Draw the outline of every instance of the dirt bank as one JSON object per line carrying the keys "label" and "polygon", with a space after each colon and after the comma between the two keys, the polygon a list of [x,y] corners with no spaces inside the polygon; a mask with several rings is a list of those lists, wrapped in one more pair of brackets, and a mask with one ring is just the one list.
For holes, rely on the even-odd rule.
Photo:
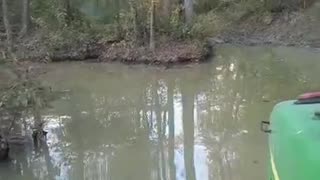
{"label": "dirt bank", "polygon": [[259,45],[293,46],[300,47],[320,48],[320,16],[318,12],[320,12],[320,3],[315,3],[311,8],[303,10],[291,12],[284,11],[284,12],[273,13],[258,15],[250,15],[240,21],[235,23],[222,33],[210,39],[212,44],[236,44],[252,46]]}
{"label": "dirt bank", "polygon": [[127,64],[137,64],[160,65],[168,66],[172,65],[205,62],[211,54],[211,48],[204,43],[187,41],[168,41],[158,42],[156,48],[153,52],[146,46],[141,46],[133,45],[132,43],[123,41],[119,42],[111,41],[105,41],[97,39],[62,45],[54,48],[48,48],[43,42],[34,38],[27,41],[21,42],[17,49],[17,58],[24,61],[41,62],[51,62],[72,61],[117,62],[121,62]]}
{"label": "dirt bank", "polygon": [[155,51],[151,51],[146,47],[137,47],[131,46],[125,43],[121,43],[113,44],[110,46],[106,46],[101,55],[98,59],[101,62],[110,62],[117,61],[122,62],[128,64],[142,64],[165,65],[170,65],[192,63],[198,63],[206,61],[208,56],[210,55],[210,49],[206,48],[199,43],[186,42],[171,42],[159,44],[157,49]]}

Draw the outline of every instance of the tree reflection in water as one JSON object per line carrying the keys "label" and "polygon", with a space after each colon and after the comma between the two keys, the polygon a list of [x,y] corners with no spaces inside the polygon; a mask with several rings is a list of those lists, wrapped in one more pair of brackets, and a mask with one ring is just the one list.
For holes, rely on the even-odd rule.
{"label": "tree reflection in water", "polygon": [[[246,50],[234,48],[231,52],[221,50],[215,63],[196,66],[191,69],[185,68],[162,71],[158,69],[130,68],[119,67],[115,65],[102,66],[98,65],[71,65],[67,67],[62,65],[56,64],[55,72],[48,73],[46,79],[59,88],[72,90],[68,94],[53,104],[54,108],[46,112],[48,122],[47,127],[49,131],[48,144],[48,151],[44,151],[40,156],[36,157],[30,152],[21,153],[12,162],[9,168],[1,165],[0,174],[0,179],[50,179],[145,180],[248,180],[264,179],[266,166],[266,139],[258,130],[258,121],[267,116],[274,104],[280,99],[292,97],[309,88],[320,88],[314,83],[320,84],[319,79],[314,78],[312,71],[305,72],[303,66],[295,66],[296,62],[288,64],[284,61],[275,61],[280,55],[272,49],[264,50]],[[270,103],[264,103],[261,99],[262,95],[268,97]],[[282,87],[289,87],[286,92],[280,91]],[[297,81],[291,79],[301,79],[302,76],[304,81]]]}

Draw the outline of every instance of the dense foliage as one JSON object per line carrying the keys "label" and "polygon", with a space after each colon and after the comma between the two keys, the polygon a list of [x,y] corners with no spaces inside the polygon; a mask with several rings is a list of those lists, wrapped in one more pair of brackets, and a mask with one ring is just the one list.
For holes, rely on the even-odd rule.
{"label": "dense foliage", "polygon": [[[19,1],[12,1],[2,0],[8,4],[9,16],[13,35],[15,31],[15,27],[20,27],[29,22],[23,22],[22,14],[24,9],[30,10],[23,15],[29,16],[30,23],[29,32],[31,27],[35,30],[45,30],[50,36],[54,36],[50,40],[55,40],[59,41],[59,37],[77,38],[81,34],[85,34],[81,37],[90,38],[93,36],[103,37],[108,39],[113,38],[130,41],[148,42],[152,27],[154,26],[155,36],[167,36],[175,38],[205,37],[210,36],[222,30],[225,26],[247,14],[252,13],[277,12],[288,10],[296,10],[307,6],[313,1],[309,0],[215,0],[156,0],[153,5],[151,0],[91,0],[87,1],[83,0],[23,0],[28,3],[23,4]],[[150,24],[152,17],[154,17],[154,24]],[[23,8],[26,4],[29,8]],[[73,33],[66,33],[71,31]]]}

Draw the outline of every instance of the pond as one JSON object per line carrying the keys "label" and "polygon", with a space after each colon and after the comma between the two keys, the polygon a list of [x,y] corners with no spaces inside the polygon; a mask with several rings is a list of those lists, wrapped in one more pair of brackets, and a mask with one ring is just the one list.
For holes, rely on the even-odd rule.
{"label": "pond", "polygon": [[22,157],[13,160],[12,165],[0,167],[0,179],[42,179],[75,180],[85,179],[98,180],[263,180],[268,178],[268,148],[267,135],[261,132],[259,128],[261,120],[267,120],[274,105],[281,101],[297,97],[301,93],[320,89],[319,71],[320,67],[320,53],[311,49],[225,46],[217,49],[216,57],[210,63],[165,69],[160,67],[127,66],[119,64],[63,63],[50,64],[46,66],[47,73],[41,76],[43,80],[52,85],[54,89],[65,91],[62,98],[52,103],[52,107],[43,113],[48,131],[48,150],[36,155],[31,152],[24,152]]}

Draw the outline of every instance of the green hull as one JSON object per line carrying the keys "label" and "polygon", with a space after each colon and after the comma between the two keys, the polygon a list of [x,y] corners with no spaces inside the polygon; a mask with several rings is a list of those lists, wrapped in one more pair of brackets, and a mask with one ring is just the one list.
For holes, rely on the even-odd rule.
{"label": "green hull", "polygon": [[304,104],[298,105],[294,104],[294,101],[286,101],[275,106],[270,119],[271,124],[270,125],[271,132],[269,138],[270,154],[271,158],[270,169],[270,179],[275,180],[320,180],[320,117],[316,116],[314,112],[320,111],[320,104]]}

